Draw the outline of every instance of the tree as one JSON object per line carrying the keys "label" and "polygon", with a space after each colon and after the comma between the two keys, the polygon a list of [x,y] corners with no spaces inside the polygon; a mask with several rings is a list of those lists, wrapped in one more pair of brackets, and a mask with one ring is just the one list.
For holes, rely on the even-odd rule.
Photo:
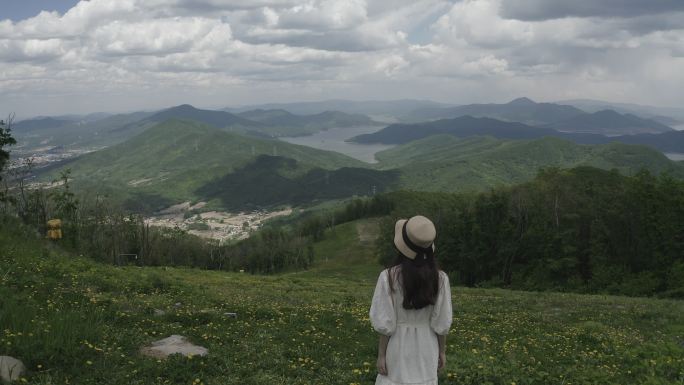
{"label": "tree", "polygon": [[[0,120],[0,181],[2,181],[2,173],[9,159],[9,152],[6,147],[16,144],[15,139],[11,135],[11,128],[14,117],[11,113],[6,121]],[[7,202],[7,187],[4,192],[0,190],[0,202]]]}
{"label": "tree", "polygon": [[[14,115],[10,114],[7,121],[0,120],[0,173],[4,168],[9,159],[9,152],[5,147],[16,144],[15,139],[11,135],[11,127],[14,119]],[[2,176],[0,174],[0,180],[2,180]]]}

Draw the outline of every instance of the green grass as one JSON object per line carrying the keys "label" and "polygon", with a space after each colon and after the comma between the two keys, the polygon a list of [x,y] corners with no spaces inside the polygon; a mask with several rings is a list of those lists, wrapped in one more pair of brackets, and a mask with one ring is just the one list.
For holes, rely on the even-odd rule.
{"label": "green grass", "polygon": [[[374,223],[363,221],[340,225],[316,246],[316,264],[310,271],[261,276],[180,268],[115,267],[96,263],[84,257],[68,255],[26,234],[15,222],[0,226],[0,352],[23,360],[28,369],[26,382],[38,384],[192,384],[197,381],[206,384],[373,384],[377,337],[370,327],[367,313],[379,267],[366,244],[358,240],[357,225],[373,234]],[[448,341],[446,370],[439,375],[441,384],[684,384],[684,302],[667,300],[551,293],[536,293],[453,287],[454,321]],[[209,356],[158,361],[139,355],[140,346],[172,334],[183,334],[210,350]],[[222,316],[224,312],[238,312],[237,319]],[[166,310],[165,316],[153,316],[154,309]]]}
{"label": "green grass", "polygon": [[[374,254],[374,244],[370,238],[377,236],[378,228],[377,220],[371,219],[346,223],[326,231],[325,239],[315,244],[314,248],[315,262],[314,266],[306,271],[292,273],[293,276],[300,276],[310,278],[333,278],[345,281],[365,283],[371,282],[376,279],[380,269]],[[364,240],[359,240],[361,235]]]}

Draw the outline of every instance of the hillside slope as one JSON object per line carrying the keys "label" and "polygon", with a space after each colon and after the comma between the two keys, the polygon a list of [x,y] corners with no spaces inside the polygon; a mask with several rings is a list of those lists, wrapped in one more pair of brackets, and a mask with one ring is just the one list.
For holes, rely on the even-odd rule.
{"label": "hillside slope", "polygon": [[[228,385],[372,383],[376,375],[372,365],[377,353],[377,334],[369,327],[368,310],[380,265],[371,266],[353,254],[366,245],[353,241],[349,226],[328,232],[325,240],[314,247],[317,252],[336,252],[317,256],[321,267],[309,272],[264,276],[183,268],[160,267],[112,266],[94,262],[86,257],[68,254],[40,239],[22,234],[20,225],[0,222],[0,316],[2,353],[22,360],[27,367],[26,382],[40,384],[224,384]],[[683,308],[682,301],[606,296],[463,288],[453,281],[454,320],[448,346],[445,370],[439,373],[439,383],[452,383],[454,378],[472,378],[472,382],[545,384],[561,378],[569,383],[676,383],[683,374],[684,358]],[[154,359],[139,355],[140,347],[177,333],[209,349],[208,357]],[[369,267],[359,273],[355,262]]]}
{"label": "hillside slope", "polygon": [[353,196],[371,195],[375,192],[383,192],[397,187],[398,172],[391,170],[382,171],[356,167],[344,167],[333,170],[327,170],[317,167],[311,167],[289,158],[262,155],[243,167],[211,181],[199,188],[196,193],[206,199],[220,199],[224,208],[237,209],[267,207],[277,205],[299,205],[320,200],[330,200]]}
{"label": "hillside slope", "polygon": [[496,186],[526,181],[534,177],[539,168],[548,167],[570,168],[580,166],[591,166],[607,170],[616,169],[624,174],[630,175],[642,169],[646,169],[656,174],[665,171],[684,179],[684,168],[680,163],[671,161],[659,152],[648,147],[613,143],[602,145],[579,145],[567,140],[549,137],[540,139],[515,141],[484,137],[457,138],[449,135],[436,135],[419,140],[381,152],[376,155],[382,168],[398,168],[401,172],[401,185],[409,189],[435,191],[456,191],[481,190]]}
{"label": "hillside slope", "polygon": [[[201,187],[214,180],[239,171],[263,154],[295,160],[297,165],[287,170],[283,177],[297,177],[315,169],[333,170],[345,167],[364,173],[365,163],[340,154],[277,141],[259,139],[231,133],[192,121],[170,120],[153,127],[121,144],[88,154],[43,171],[44,180],[54,178],[60,171],[70,169],[75,183],[83,185],[103,184],[114,190],[142,194],[150,194],[176,201],[180,201],[207,198],[199,193]],[[268,190],[268,184],[260,184],[259,188]]]}
{"label": "hillside slope", "polygon": [[219,111],[199,109],[187,104],[183,104],[160,111],[146,119],[146,121],[158,123],[166,121],[170,119],[191,120],[218,128],[238,127],[249,128],[257,128],[262,126],[261,124],[224,111]]}

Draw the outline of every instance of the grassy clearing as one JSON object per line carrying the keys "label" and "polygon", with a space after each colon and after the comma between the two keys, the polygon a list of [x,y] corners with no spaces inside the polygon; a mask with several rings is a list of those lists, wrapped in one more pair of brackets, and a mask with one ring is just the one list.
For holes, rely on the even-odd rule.
{"label": "grassy clearing", "polygon": [[[372,384],[375,377],[374,365],[376,338],[366,316],[378,269],[368,245],[358,242],[357,222],[340,226],[316,247],[317,265],[309,271],[267,277],[179,268],[114,267],[67,255],[26,235],[14,225],[0,228],[0,352],[22,359],[29,369],[25,382],[41,384]],[[447,370],[440,374],[440,384],[684,384],[684,302],[677,301],[603,296],[454,288],[455,319],[449,341]],[[163,362],[138,355],[141,345],[172,334],[182,334],[211,351],[207,358],[172,358]],[[238,312],[237,319],[225,317],[223,312]],[[154,309],[163,309],[167,314],[155,317]],[[372,232],[373,223],[359,222]]]}

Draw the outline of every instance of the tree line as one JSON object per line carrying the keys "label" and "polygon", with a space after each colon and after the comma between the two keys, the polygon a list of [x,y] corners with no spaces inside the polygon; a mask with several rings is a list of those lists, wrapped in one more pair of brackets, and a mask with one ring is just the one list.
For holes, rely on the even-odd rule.
{"label": "tree line", "polygon": [[434,219],[438,230],[436,244],[439,263],[457,284],[470,286],[503,287],[531,290],[552,290],[633,295],[659,295],[684,298],[684,182],[665,174],[656,177],[645,170],[631,177],[588,167],[580,167],[571,170],[549,169],[541,170],[534,181],[516,186],[496,189],[480,194],[443,194],[402,192],[395,195],[395,209],[384,222],[377,248],[381,263],[388,263],[396,253],[391,246],[394,220],[420,213]]}

